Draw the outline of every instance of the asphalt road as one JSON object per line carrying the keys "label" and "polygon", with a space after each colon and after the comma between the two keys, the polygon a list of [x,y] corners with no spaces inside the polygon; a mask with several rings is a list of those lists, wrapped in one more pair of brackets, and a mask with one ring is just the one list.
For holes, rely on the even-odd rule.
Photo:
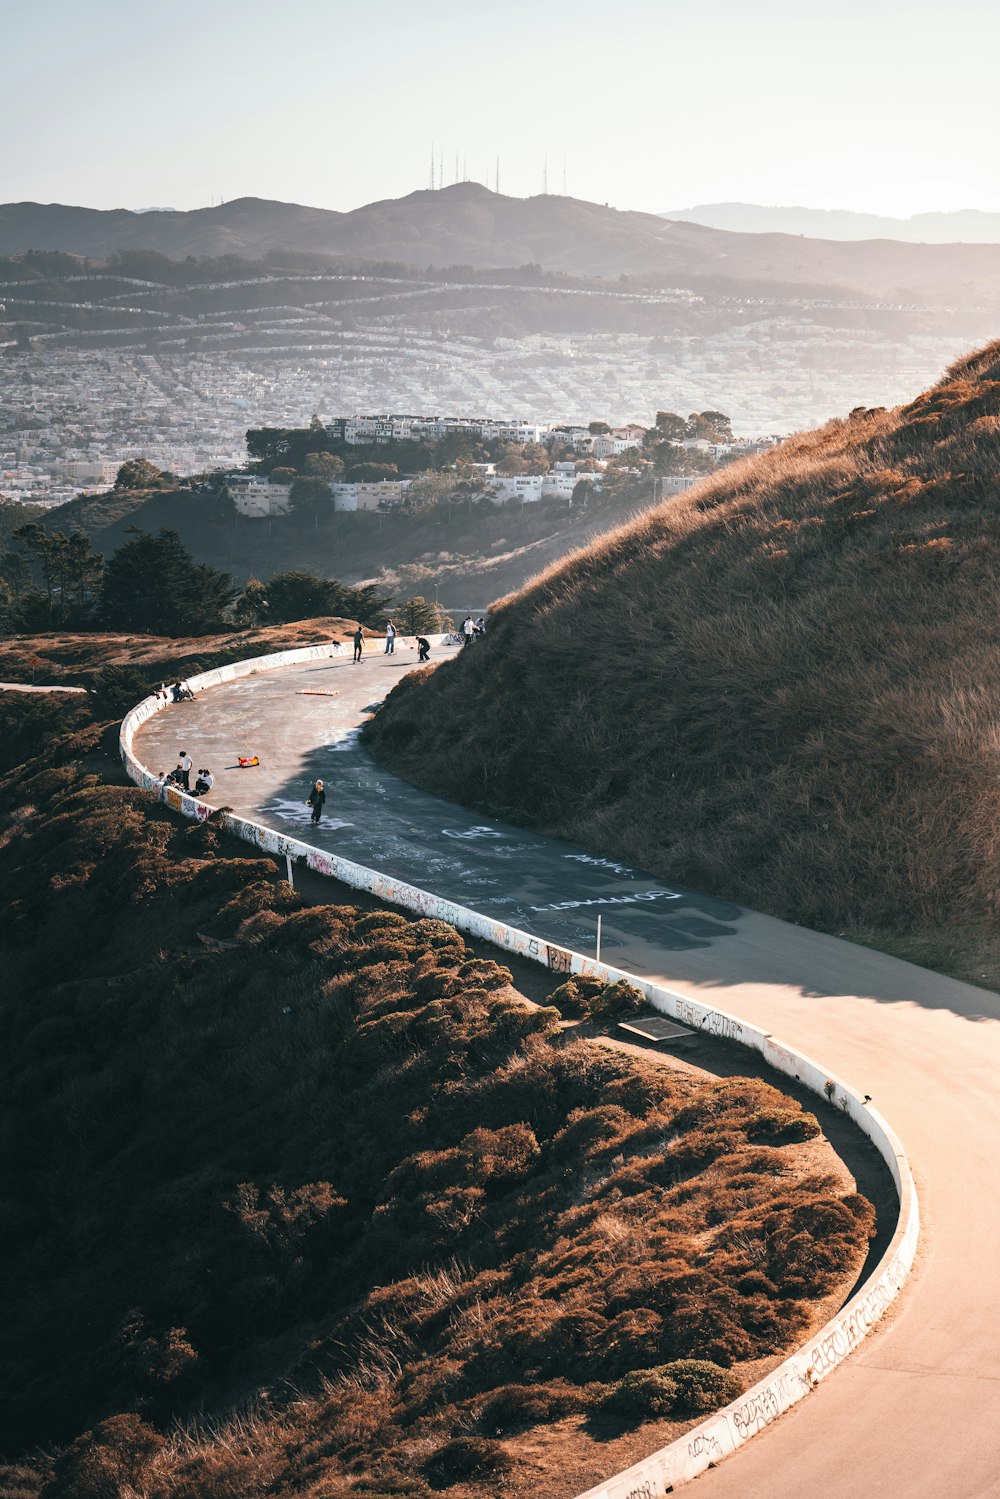
{"label": "asphalt road", "polygon": [[[416,658],[406,650],[392,658],[372,654],[357,668],[346,658],[270,673],[219,687],[154,717],[137,735],[136,752],[150,769],[170,769],[181,747],[217,774],[214,802],[584,952],[593,952],[597,913],[602,913],[606,959],[768,1028],[871,1096],[905,1143],[920,1195],[924,1234],[913,1277],[888,1317],[852,1358],[809,1397],[728,1461],[695,1481],[705,1499],[796,1499],[826,1491],[844,1499],[973,1499],[1000,1494],[1000,1384],[992,1366],[1000,1314],[1000,1214],[994,1189],[996,1141],[1000,1140],[1000,997],[860,947],[697,894],[582,849],[502,824],[418,791],[381,770],[355,741],[365,706],[379,700]],[[328,784],[327,814],[314,838],[304,797],[317,774]],[[234,770],[237,754],[261,756],[258,770]]]}

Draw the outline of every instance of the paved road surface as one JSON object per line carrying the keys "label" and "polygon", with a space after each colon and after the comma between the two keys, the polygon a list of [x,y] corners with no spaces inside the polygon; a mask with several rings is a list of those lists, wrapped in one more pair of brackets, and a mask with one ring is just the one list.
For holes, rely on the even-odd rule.
{"label": "paved road surface", "polygon": [[[629,867],[425,795],[381,771],[355,741],[364,706],[381,698],[415,659],[408,651],[393,658],[372,655],[358,668],[348,660],[313,663],[221,686],[155,717],[137,735],[136,752],[150,769],[170,768],[181,746],[217,773],[216,800],[269,825],[309,838],[307,789],[317,774],[328,783],[327,816],[313,842],[586,952],[592,951],[597,911],[603,915],[606,959],[769,1028],[872,1097],[902,1138],[917,1180],[925,1228],[914,1277],[896,1307],[844,1368],[731,1460],[695,1481],[703,1499],[798,1499],[823,1493],[842,1499],[975,1499],[1000,1494],[1000,1384],[993,1357],[1000,1321],[1000,1215],[993,1183],[1000,1130],[1000,996],[656,879]],[[263,762],[259,770],[232,771],[237,755],[257,753]]]}

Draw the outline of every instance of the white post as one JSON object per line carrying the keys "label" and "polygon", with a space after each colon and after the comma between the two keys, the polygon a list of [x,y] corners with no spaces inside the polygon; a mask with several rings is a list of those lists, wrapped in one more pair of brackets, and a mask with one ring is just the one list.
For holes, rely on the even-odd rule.
{"label": "white post", "polygon": [[601,927],[602,919],[601,914],[598,914],[597,919],[596,957],[596,959],[599,963],[601,954]]}
{"label": "white post", "polygon": [[287,881],[294,890],[293,869],[291,856],[286,854],[286,861]]}

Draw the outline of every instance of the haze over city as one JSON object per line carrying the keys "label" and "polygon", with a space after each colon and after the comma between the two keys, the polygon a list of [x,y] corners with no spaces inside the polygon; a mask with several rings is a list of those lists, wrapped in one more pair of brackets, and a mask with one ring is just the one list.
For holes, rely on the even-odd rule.
{"label": "haze over city", "polygon": [[1000,17],[988,0],[962,0],[950,7],[851,0],[830,8],[773,0],[750,6],[735,0],[698,8],[672,0],[625,0],[611,11],[594,0],[511,1],[500,9],[439,0],[416,6],[393,0],[372,7],[293,0],[277,9],[263,0],[179,0],[168,9],[118,0],[54,0],[45,6],[9,8],[4,21],[3,155],[0,200],[60,201],[98,207],[199,207],[247,195],[343,210],[429,185],[432,144],[447,183],[465,175],[494,187],[499,156],[501,191],[526,196],[547,188],[626,209],[656,211],[727,200],[861,210],[904,216],[921,211],[1000,207],[993,152],[994,68]]}

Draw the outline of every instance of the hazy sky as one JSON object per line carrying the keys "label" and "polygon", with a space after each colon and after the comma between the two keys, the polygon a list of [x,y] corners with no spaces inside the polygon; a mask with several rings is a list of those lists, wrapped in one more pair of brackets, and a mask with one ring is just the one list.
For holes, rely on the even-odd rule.
{"label": "hazy sky", "polygon": [[523,196],[540,192],[546,154],[549,190],[572,195],[650,212],[721,200],[849,208],[903,215],[930,209],[1000,208],[995,137],[996,62],[1000,15],[992,0],[955,0],[951,5],[853,0],[818,7],[809,0],[717,0],[701,6],[669,0],[512,0],[489,6],[472,1],[210,0],[47,0],[4,8],[0,200],[59,201],[101,207],[206,206],[214,199],[251,195],[341,209],[429,186],[431,141],[444,151],[445,183],[460,173],[492,184],[499,155],[501,191]]}

